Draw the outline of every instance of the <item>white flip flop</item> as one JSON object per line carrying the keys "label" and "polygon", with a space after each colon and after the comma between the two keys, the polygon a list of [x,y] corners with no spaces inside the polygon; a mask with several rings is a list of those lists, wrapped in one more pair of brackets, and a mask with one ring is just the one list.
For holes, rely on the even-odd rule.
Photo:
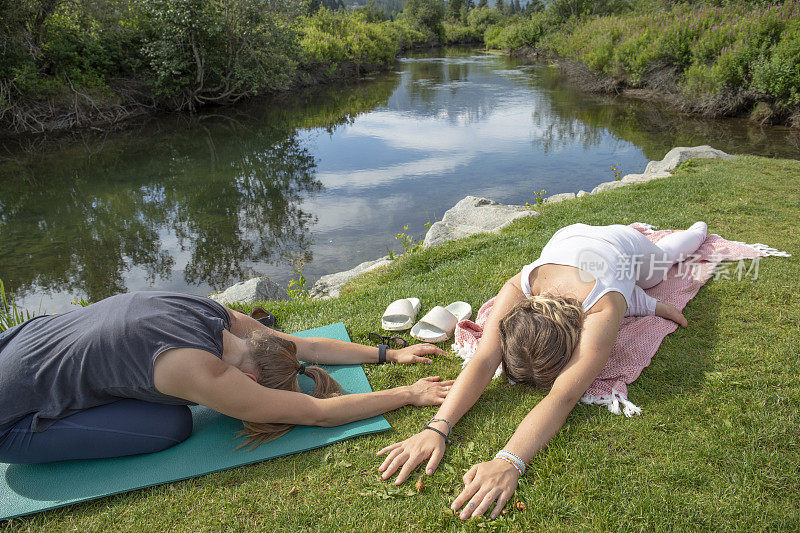
{"label": "white flip flop", "polygon": [[405,330],[411,327],[415,319],[420,308],[420,300],[417,298],[407,298],[397,300],[388,305],[382,317],[381,324],[384,330],[392,331]]}
{"label": "white flip flop", "polygon": [[446,340],[451,337],[456,327],[457,323],[470,317],[472,312],[471,305],[465,302],[458,301],[452,303],[446,307],[437,306],[430,310],[418,323],[414,325],[410,332],[413,337],[425,342],[438,342]]}

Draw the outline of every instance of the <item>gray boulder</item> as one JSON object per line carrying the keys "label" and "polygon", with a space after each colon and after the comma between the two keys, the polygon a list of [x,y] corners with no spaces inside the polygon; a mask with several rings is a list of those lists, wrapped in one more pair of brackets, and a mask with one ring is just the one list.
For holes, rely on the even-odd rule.
{"label": "gray boulder", "polygon": [[258,301],[271,300],[288,300],[289,298],[287,291],[265,276],[250,279],[236,284],[219,293],[208,295],[211,299],[225,305],[237,302],[250,304]]}
{"label": "gray boulder", "polygon": [[504,205],[489,199],[467,196],[446,212],[441,220],[432,225],[426,235],[422,246],[426,248],[475,234],[496,232],[507,226],[517,219],[532,216],[536,216],[540,213],[521,206]]}
{"label": "gray boulder", "polygon": [[559,193],[561,194],[556,194],[549,197],[544,200],[545,204],[557,203],[566,200],[570,200],[576,198],[576,193]]}
{"label": "gray boulder", "polygon": [[580,198],[589,194],[591,194],[590,193],[584,190],[581,190],[576,194],[576,198]]}
{"label": "gray boulder", "polygon": [[375,260],[363,262],[350,270],[326,275],[319,278],[310,291],[310,296],[315,299],[325,299],[338,297],[342,286],[351,280],[360,275],[390,263],[388,256]]}
{"label": "gray boulder", "polygon": [[657,179],[668,177],[671,175],[670,172],[664,171],[662,172],[658,172],[639,174],[629,174],[625,176],[620,180],[623,184],[642,183],[650,181]]}
{"label": "gray boulder", "polygon": [[591,194],[595,194],[620,187],[625,185],[627,185],[620,180],[618,181],[613,181],[602,183],[596,187],[592,190]]}
{"label": "gray boulder", "polygon": [[671,171],[678,167],[681,163],[690,159],[699,158],[726,159],[725,160],[736,158],[724,152],[707,145],[692,147],[676,147],[669,151],[661,161],[653,161],[649,162],[645,170],[645,174],[648,174]]}

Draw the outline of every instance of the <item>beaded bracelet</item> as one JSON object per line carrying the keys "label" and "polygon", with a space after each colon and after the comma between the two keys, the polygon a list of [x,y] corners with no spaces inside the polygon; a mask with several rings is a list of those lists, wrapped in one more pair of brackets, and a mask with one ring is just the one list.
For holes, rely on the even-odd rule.
{"label": "beaded bracelet", "polygon": [[507,450],[501,450],[496,454],[495,458],[503,459],[509,462],[515,466],[520,473],[520,475],[524,475],[527,467],[524,461],[517,455]]}
{"label": "beaded bracelet", "polygon": [[515,462],[514,462],[510,459],[504,456],[497,455],[496,454],[495,459],[500,459],[512,465],[513,468],[517,471],[520,476],[520,477],[524,475],[524,473]]}

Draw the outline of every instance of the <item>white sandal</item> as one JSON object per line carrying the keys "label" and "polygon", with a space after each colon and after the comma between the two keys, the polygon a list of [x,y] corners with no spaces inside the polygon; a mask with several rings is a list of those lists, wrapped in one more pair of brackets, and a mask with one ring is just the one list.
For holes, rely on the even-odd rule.
{"label": "white sandal", "polygon": [[410,332],[413,337],[425,342],[438,342],[446,340],[451,337],[458,322],[471,317],[472,309],[469,303],[459,301],[452,303],[446,307],[437,306],[430,310],[418,323],[414,325]]}
{"label": "white sandal", "polygon": [[417,298],[407,298],[397,300],[388,305],[383,314],[381,324],[384,330],[392,331],[405,330],[410,328],[417,315],[420,308],[420,300]]}

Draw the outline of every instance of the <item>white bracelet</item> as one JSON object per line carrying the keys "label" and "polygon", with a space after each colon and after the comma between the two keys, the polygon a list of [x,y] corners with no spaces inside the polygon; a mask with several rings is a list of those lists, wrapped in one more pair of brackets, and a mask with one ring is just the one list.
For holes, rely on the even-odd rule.
{"label": "white bracelet", "polygon": [[501,450],[496,454],[495,458],[506,460],[517,467],[518,471],[519,471],[521,476],[524,475],[527,468],[525,462],[517,455],[507,450]]}
{"label": "white bracelet", "polygon": [[524,473],[515,462],[514,462],[510,459],[504,456],[497,455],[496,454],[495,459],[499,459],[504,461],[512,465],[512,466],[518,473],[520,477],[524,474]]}

